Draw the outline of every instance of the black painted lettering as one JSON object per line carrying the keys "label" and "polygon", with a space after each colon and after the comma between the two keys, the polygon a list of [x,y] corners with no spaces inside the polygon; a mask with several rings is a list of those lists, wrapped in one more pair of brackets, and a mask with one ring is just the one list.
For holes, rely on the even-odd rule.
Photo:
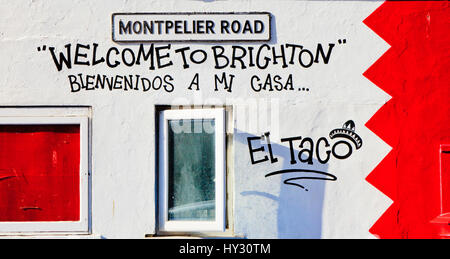
{"label": "black painted lettering", "polygon": [[143,25],[144,29],[143,27],[144,30],[143,33],[146,34],[153,34],[153,22],[148,23],[148,21],[144,21],[143,23],[144,27]]}
{"label": "black painted lettering", "polygon": [[99,44],[95,43],[93,45],[93,54],[92,65],[94,66],[101,63],[105,62],[105,58],[103,57],[102,57],[99,59],[95,58],[97,57],[97,51],[98,45]]}
{"label": "black painted lettering", "polygon": [[[309,50],[305,49],[304,49],[300,51],[299,58],[299,62],[302,67],[306,68],[310,67],[313,63],[314,60],[313,55]],[[306,58],[305,57],[305,53],[310,57]],[[305,58],[307,61],[308,59],[308,63],[304,63]]]}
{"label": "black painted lettering", "polygon": [[164,88],[166,92],[172,92],[174,90],[174,86],[171,82],[174,80],[172,76],[168,75],[167,75],[163,77],[164,81]]}
{"label": "black painted lettering", "polygon": [[252,34],[253,32],[252,25],[251,27],[250,21],[247,20],[244,24],[242,32],[244,34],[248,33]]}
{"label": "black painted lettering", "polygon": [[143,88],[143,92],[146,92],[151,89],[151,81],[148,79],[144,77],[142,77],[141,80]]}
{"label": "black painted lettering", "polygon": [[263,146],[261,146],[258,148],[253,148],[252,143],[252,141],[257,140],[261,140],[262,137],[247,137],[248,146],[251,160],[252,165],[253,164],[255,164],[267,161],[270,159],[265,155],[264,158],[263,158],[259,160],[255,160],[254,153],[259,152],[264,152],[265,150]]}
{"label": "black painted lettering", "polygon": [[181,53],[181,55],[183,62],[183,68],[186,69],[190,67],[187,61],[186,54],[185,52],[188,50],[190,50],[190,47],[186,47],[178,49],[177,50],[176,48],[175,53]]}
{"label": "black painted lettering", "polygon": [[[301,162],[310,164],[311,166],[313,163],[314,141],[310,138],[304,138],[301,142],[299,146],[301,148],[302,148],[299,152],[298,157]],[[304,145],[307,141],[309,144],[309,148],[304,148]],[[305,158],[303,158],[303,154],[307,153],[307,157]]]}
{"label": "black painted lettering", "polygon": [[68,77],[71,88],[71,92],[77,92],[81,90],[81,86],[80,85],[77,81],[77,77],[73,75],[69,75]]}
{"label": "black painted lettering", "polygon": [[314,61],[315,63],[319,63],[319,55],[321,56],[324,63],[324,64],[328,64],[329,61],[331,56],[332,50],[335,45],[335,44],[330,43],[329,46],[326,56],[324,53],[324,51],[322,46],[323,45],[319,43],[317,47],[316,56]]}
{"label": "black painted lettering", "polygon": [[330,158],[330,155],[331,151],[329,150],[326,151],[326,158],[324,159],[321,158],[320,149],[320,145],[323,141],[325,143],[324,147],[329,147],[330,145],[327,139],[323,137],[322,137],[318,139],[316,146],[316,156],[318,161],[322,164],[324,164],[328,162]]}
{"label": "black painted lettering", "polygon": [[73,68],[72,67],[71,62],[71,53],[70,48],[71,50],[71,44],[67,44],[66,46],[65,44],[66,52],[65,54],[61,52],[59,54],[59,60],[56,56],[54,47],[49,47],[50,52],[52,56],[52,58],[58,71],[61,71],[63,67],[63,65],[67,65],[65,66],[69,69]]}
{"label": "black painted lettering", "polygon": [[126,26],[121,19],[119,22],[119,34],[131,34],[131,23],[132,25],[131,21],[128,21],[126,24]]}
{"label": "black painted lettering", "polygon": [[[352,152],[352,147],[348,142],[344,141],[339,141],[335,143],[332,148],[332,152],[333,156],[337,158],[338,159],[345,159],[351,156]],[[340,145],[341,145],[343,144],[348,148],[346,153],[343,155],[339,154],[336,152],[336,148]]]}
{"label": "black painted lettering", "polygon": [[169,34],[170,28],[171,30],[174,26],[174,23],[171,21],[166,21],[165,28],[166,34]]}
{"label": "black painted lettering", "polygon": [[113,50],[116,54],[117,56],[120,53],[118,49],[115,47],[113,47],[109,49],[106,55],[106,61],[107,65],[111,68],[117,67],[120,63],[120,62],[116,60],[113,65],[111,62],[111,52],[113,52]]}
{"label": "black painted lettering", "polygon": [[143,27],[141,22],[139,21],[135,21],[133,24],[133,32],[136,34],[141,34],[142,32]]}
{"label": "black painted lettering", "polygon": [[263,22],[259,20],[255,20],[254,25],[254,33],[256,34],[260,34],[264,32],[264,24]]}
{"label": "black painted lettering", "polygon": [[[214,56],[215,64],[215,69],[222,69],[227,67],[229,63],[229,59],[224,55],[225,49],[224,47],[220,46],[213,46],[212,48]],[[222,65],[218,64],[221,62],[219,62],[220,58],[222,60],[224,60],[224,64]],[[217,52],[217,50],[220,50],[220,53]]]}
{"label": "black painted lettering", "polygon": [[[86,90],[95,90],[94,82],[95,76],[93,75],[86,75]],[[90,87],[91,86],[93,87]]]}
{"label": "black painted lettering", "polygon": [[[135,63],[135,59],[136,61],[135,55],[132,49],[127,48],[122,51],[122,60],[123,64],[124,64],[129,67],[133,66]],[[128,56],[128,58],[126,57]],[[128,52],[128,55],[127,54]]]}
{"label": "black painted lettering", "polygon": [[264,135],[266,139],[269,153],[270,157],[271,164],[272,163],[274,163],[278,161],[278,159],[273,156],[272,145],[271,147],[270,136],[270,132],[266,132]]}
{"label": "black painted lettering", "polygon": [[[240,46],[232,46],[232,59],[230,67],[232,68],[236,68],[235,63],[237,61],[239,61],[241,65],[241,69],[246,69],[245,63],[243,59],[246,55],[247,53],[245,48]],[[241,54],[239,55],[237,54],[237,50],[240,50]]]}
{"label": "black painted lettering", "polygon": [[276,54],[276,50],[275,47],[272,47],[273,60],[273,64],[278,64],[277,59],[281,58],[283,64],[282,66],[283,68],[287,68],[288,67],[285,54],[285,49],[283,45],[280,46],[281,52],[281,54],[279,55]]}
{"label": "black painted lettering", "polygon": [[[207,55],[206,51],[199,49],[194,51],[193,51],[190,56],[190,60],[194,63],[197,64],[201,64],[206,61],[207,57]],[[201,56],[201,58],[197,59],[198,58],[193,58],[195,57],[197,53],[201,54],[196,56]]]}
{"label": "black painted lettering", "polygon": [[297,137],[283,138],[279,141],[283,142],[287,142],[289,143],[289,147],[291,159],[290,164],[295,164],[297,163],[295,157],[295,151],[293,143],[295,141],[300,140],[303,138],[300,136]]}
{"label": "black painted lettering", "polygon": [[224,89],[228,91],[228,92],[232,92],[232,88],[233,80],[235,76],[231,74],[229,76],[229,82],[226,78],[226,74],[224,71],[222,74],[222,78],[219,78],[216,73],[215,78],[215,91],[218,91],[218,83],[220,84],[224,84]]}
{"label": "black painted lettering", "polygon": [[241,30],[242,25],[241,25],[240,21],[235,20],[235,22],[234,20],[231,25],[231,29],[235,34],[236,32],[236,34],[240,32]]}
{"label": "black painted lettering", "polygon": [[252,76],[251,81],[251,88],[256,92],[260,92],[261,90],[261,84],[259,83],[260,79],[257,75],[253,75],[255,76]]}
{"label": "black painted lettering", "polygon": [[188,88],[190,90],[192,90],[192,87],[195,86],[196,86],[196,89],[194,89],[198,91],[199,89],[199,73],[196,73],[194,77],[191,82],[191,83]]}
{"label": "black painted lettering", "polygon": [[206,34],[215,34],[214,28],[215,26],[214,22],[210,20],[207,20],[206,23]]}
{"label": "black painted lettering", "polygon": [[230,34],[229,29],[229,22],[225,20],[222,20],[221,23],[221,33],[223,34],[227,33],[225,34]]}
{"label": "black painted lettering", "polygon": [[264,59],[265,63],[261,63],[261,58],[260,58],[262,50],[265,48],[269,50],[270,50],[270,46],[266,44],[260,46],[257,53],[256,60],[257,67],[260,69],[266,69],[268,67],[270,60],[270,58],[266,56]]}
{"label": "black painted lettering", "polygon": [[295,56],[295,51],[297,48],[301,50],[303,49],[303,46],[299,45],[291,44],[286,44],[286,48],[292,48],[291,57],[289,63],[291,64],[295,64],[294,60]]}
{"label": "black painted lettering", "polygon": [[150,65],[149,69],[152,70],[156,69],[155,68],[154,63],[154,44],[151,44],[149,49],[146,51],[143,44],[140,44],[138,53],[137,58],[135,64],[140,65],[141,59],[142,57],[144,61],[147,61],[150,57]]}
{"label": "black painted lettering", "polygon": [[77,44],[75,50],[75,55],[74,64],[77,65],[85,65],[89,66],[90,65],[89,61],[81,61],[78,59],[82,58],[86,59],[87,57],[87,53],[83,53],[82,54],[81,49],[90,49],[90,45],[87,45]]}
{"label": "black painted lettering", "polygon": [[171,46],[171,44],[167,44],[169,45],[159,47],[155,47],[156,59],[158,67],[158,68],[162,68],[167,67],[173,65],[173,63],[174,62],[170,61],[167,63],[163,64],[162,61],[164,59],[170,58],[170,54],[168,53],[162,55],[160,51],[165,50],[170,50]]}

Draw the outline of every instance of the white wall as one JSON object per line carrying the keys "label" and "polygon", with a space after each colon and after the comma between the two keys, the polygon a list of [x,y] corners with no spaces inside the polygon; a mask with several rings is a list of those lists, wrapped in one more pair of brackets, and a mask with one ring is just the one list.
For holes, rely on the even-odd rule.
{"label": "white wall", "polygon": [[[94,235],[109,238],[140,238],[155,232],[155,112],[154,105],[180,103],[201,104],[212,101],[218,104],[230,104],[241,98],[245,103],[260,102],[257,113],[247,116],[235,106],[234,149],[234,214],[235,234],[253,238],[311,237],[316,238],[365,238],[371,236],[368,230],[391,202],[364,180],[368,174],[391,149],[363,125],[390,98],[361,75],[389,46],[361,22],[382,3],[381,2],[359,1],[205,1],[67,0],[20,0],[14,1],[0,0],[0,105],[92,105],[92,229]],[[58,72],[48,51],[36,51],[42,45],[52,46],[61,52],[66,44],[99,44],[99,51],[104,52],[111,47],[137,49],[137,45],[120,45],[111,41],[111,14],[118,12],[185,12],[190,11],[200,12],[251,11],[268,11],[274,16],[274,32],[271,46],[288,43],[299,44],[313,50],[318,42],[325,46],[329,43],[336,43],[329,64],[318,63],[307,69],[295,66],[285,69],[272,65],[263,72],[254,68],[224,70],[236,76],[232,93],[214,90],[214,74],[223,72],[214,70],[212,60],[186,70],[182,68],[179,57],[174,56],[175,66],[150,72],[147,66],[119,67],[112,69],[103,64],[94,67],[78,66]],[[296,136],[310,137],[316,141],[320,137],[328,137],[328,133],[350,119],[355,120],[357,132],[365,143],[346,160],[331,159],[328,164],[311,166],[337,175],[337,181],[303,181],[309,191],[282,183],[286,176],[263,177],[268,172],[290,168],[288,143],[280,143],[280,138]],[[171,93],[160,91],[118,91],[100,90],[71,93],[68,75],[77,73],[117,75],[139,74],[149,76],[171,74],[174,78],[175,91]],[[311,91],[277,92],[252,92],[249,82],[252,75],[264,76],[268,73],[286,75],[293,74],[294,87],[307,87]],[[279,162],[251,165],[246,137],[271,131],[272,142]],[[247,127],[245,122],[255,120],[261,124],[271,111],[276,122],[269,126]],[[201,91],[193,93],[186,89],[195,73],[199,73]],[[209,50],[214,43],[174,43],[172,48],[187,46]],[[337,44],[338,39],[346,39],[346,44]],[[271,102],[266,112],[263,105]],[[227,48],[234,44],[222,44]]]}

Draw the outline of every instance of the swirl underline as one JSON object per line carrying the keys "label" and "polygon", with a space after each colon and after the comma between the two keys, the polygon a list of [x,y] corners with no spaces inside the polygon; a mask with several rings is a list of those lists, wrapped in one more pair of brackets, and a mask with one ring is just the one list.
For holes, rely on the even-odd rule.
{"label": "swirl underline", "polygon": [[286,170],[281,170],[272,172],[265,175],[265,177],[268,177],[281,174],[289,173],[304,172],[309,173],[313,173],[326,176],[326,177],[313,176],[297,177],[290,178],[283,181],[284,184],[296,186],[308,191],[303,185],[296,183],[291,182],[291,181],[298,180],[317,180],[336,181],[337,179],[338,178],[334,175],[326,172],[316,170],[304,169],[284,169]]}

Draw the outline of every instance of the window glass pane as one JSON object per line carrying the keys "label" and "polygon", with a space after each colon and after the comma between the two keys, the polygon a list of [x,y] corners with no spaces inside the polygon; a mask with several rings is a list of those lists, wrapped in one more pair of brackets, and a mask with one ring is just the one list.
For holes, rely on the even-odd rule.
{"label": "window glass pane", "polygon": [[169,169],[168,190],[168,194],[169,220],[199,220],[210,221],[215,219],[215,123],[213,119],[190,119],[188,120],[169,120],[168,131],[168,164]]}

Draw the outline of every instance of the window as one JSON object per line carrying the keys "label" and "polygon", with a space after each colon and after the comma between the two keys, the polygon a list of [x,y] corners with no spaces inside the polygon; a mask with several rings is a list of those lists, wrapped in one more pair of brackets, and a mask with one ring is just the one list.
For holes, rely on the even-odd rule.
{"label": "window", "polygon": [[88,116],[55,116],[54,112],[49,116],[35,116],[23,117],[23,115],[38,114],[42,114],[43,110],[18,108],[13,112],[22,116],[5,117],[0,113],[0,233],[35,233],[42,232],[85,233],[89,232],[88,151]]}
{"label": "window", "polygon": [[448,216],[450,219],[450,145],[441,145],[440,152],[440,170],[441,192],[441,215],[447,214],[447,218]]}
{"label": "window", "polygon": [[159,211],[159,231],[166,232],[184,232],[225,231],[225,216],[226,212],[225,197],[225,110],[221,109],[199,109],[165,110],[160,113],[159,130],[159,197],[158,201]]}
{"label": "window", "polygon": [[446,144],[442,144],[439,149],[440,171],[440,213],[438,216],[431,220],[431,223],[436,224],[437,227],[436,230],[442,238],[450,238],[450,231],[449,227],[450,223],[450,145]]}

